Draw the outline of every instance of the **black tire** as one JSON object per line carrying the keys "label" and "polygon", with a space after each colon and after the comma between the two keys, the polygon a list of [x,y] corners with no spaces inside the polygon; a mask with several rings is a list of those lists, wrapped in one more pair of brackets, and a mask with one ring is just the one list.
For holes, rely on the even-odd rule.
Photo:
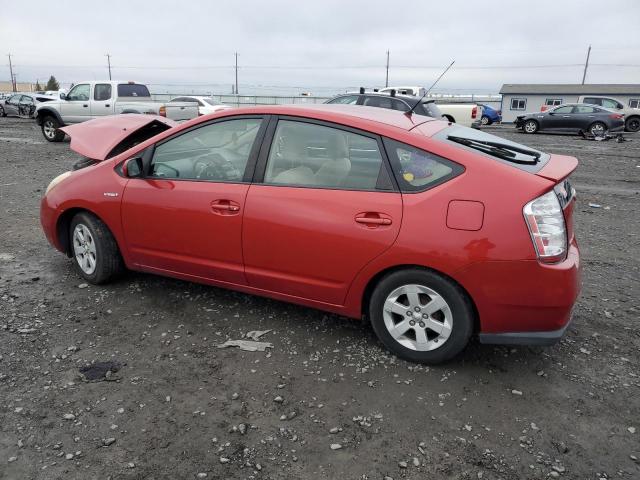
{"label": "black tire", "polygon": [[532,134],[536,134],[539,129],[539,125],[537,121],[535,120],[529,119],[524,122],[523,126],[523,130],[525,133]]}
{"label": "black tire", "polygon": [[590,125],[588,130],[591,135],[598,136],[603,136],[607,133],[608,129],[606,124],[602,122],[594,122],[594,123]]}
{"label": "black tire", "polygon": [[636,132],[640,131],[640,117],[635,116],[627,119],[625,125],[625,130],[629,132]]}
{"label": "black tire", "polygon": [[47,141],[52,142],[59,142],[63,141],[65,136],[64,132],[58,130],[61,126],[59,122],[55,117],[49,115],[44,117],[42,121],[42,126],[41,126],[43,135]]}
{"label": "black tire", "polygon": [[484,115],[481,118],[481,124],[484,125],[490,125],[493,123],[491,119],[488,116]]}
{"label": "black tire", "polygon": [[4,109],[0,104],[0,117],[5,117],[7,116],[5,111]]}
{"label": "black tire", "polygon": [[[98,218],[92,214],[87,212],[83,212],[75,215],[70,224],[69,234],[70,252],[76,268],[78,272],[84,279],[93,284],[102,284],[108,282],[124,272],[125,268],[118,246],[112,234],[106,225]],[[90,272],[84,270],[77,255],[82,247],[77,244],[74,234],[76,227],[80,228],[84,227],[90,232],[91,242],[95,247],[95,254],[94,258],[95,264],[94,270]]]}
{"label": "black tire", "polygon": [[[466,346],[473,331],[474,323],[474,309],[466,293],[456,284],[447,278],[431,270],[415,268],[397,271],[385,276],[376,286],[371,296],[368,313],[373,328],[380,341],[392,352],[401,358],[414,362],[429,364],[438,364],[451,359],[461,352]],[[420,351],[403,345],[391,335],[385,323],[385,302],[391,294],[406,285],[417,285],[428,288],[442,297],[448,306],[451,316],[451,332],[441,345],[431,350]],[[400,313],[391,316],[397,320],[396,326],[405,319]],[[414,323],[420,321],[420,315],[424,318],[425,313],[415,313],[409,309],[413,316],[417,316]],[[416,323],[413,335],[418,327]],[[440,338],[435,334],[436,342]],[[435,332],[428,330],[433,336]]]}
{"label": "black tire", "polygon": [[452,123],[455,123],[455,118],[447,114],[444,114],[443,117],[448,121]]}

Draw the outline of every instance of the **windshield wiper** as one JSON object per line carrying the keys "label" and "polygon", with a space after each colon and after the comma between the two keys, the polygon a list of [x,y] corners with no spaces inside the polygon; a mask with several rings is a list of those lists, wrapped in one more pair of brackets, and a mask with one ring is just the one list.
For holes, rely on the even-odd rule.
{"label": "windshield wiper", "polygon": [[[450,135],[447,138],[452,141],[490,154],[502,159],[515,163],[529,165],[538,163],[540,159],[541,154],[535,151],[518,147],[513,145],[490,141],[478,140]],[[517,154],[527,155],[533,158],[532,160],[523,160],[515,158]]]}

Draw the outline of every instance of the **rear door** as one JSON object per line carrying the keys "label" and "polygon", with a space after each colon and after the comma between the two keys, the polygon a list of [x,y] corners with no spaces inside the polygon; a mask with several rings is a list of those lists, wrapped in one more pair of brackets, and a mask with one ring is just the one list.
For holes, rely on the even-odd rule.
{"label": "rear door", "polygon": [[94,85],[93,96],[93,100],[90,106],[91,116],[96,117],[108,115],[112,114],[114,111],[113,101],[112,97],[113,97],[112,85],[107,83],[98,83]]}
{"label": "rear door", "polygon": [[284,118],[271,127],[261,151],[255,181],[249,190],[245,207],[242,239],[246,277],[250,286],[291,296],[337,305],[343,304],[349,286],[359,270],[391,246],[398,234],[402,219],[402,202],[400,193],[394,190],[381,141],[374,135],[332,124],[297,118]]}
{"label": "rear door", "polygon": [[149,170],[145,178],[133,178],[128,181],[122,200],[122,222],[128,248],[135,264],[147,270],[184,275],[197,279],[206,279],[235,284],[246,284],[243,268],[241,235],[243,210],[259,147],[260,139],[264,133],[263,120],[261,116],[236,116],[217,120],[171,137],[155,147]]}
{"label": "rear door", "polygon": [[575,129],[587,130],[590,125],[596,120],[596,110],[594,107],[587,105],[576,105],[573,112],[572,116],[574,117],[573,124]]}

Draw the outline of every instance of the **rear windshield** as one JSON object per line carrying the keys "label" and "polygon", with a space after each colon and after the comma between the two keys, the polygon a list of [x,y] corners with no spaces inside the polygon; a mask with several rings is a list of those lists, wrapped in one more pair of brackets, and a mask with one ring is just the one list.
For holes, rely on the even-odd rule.
{"label": "rear windshield", "polygon": [[118,97],[151,97],[148,89],[145,85],[139,84],[119,84],[117,88]]}
{"label": "rear windshield", "polygon": [[[533,173],[537,173],[548,161],[550,157],[548,154],[541,151],[482,131],[457,125],[454,125],[437,133],[434,137],[446,142],[471,151],[519,169]],[[513,147],[514,149],[528,151],[538,156],[537,161],[531,155],[523,154],[513,151],[514,157],[514,161],[507,160],[498,155],[470,146],[464,145],[456,141],[451,140],[449,137],[454,137],[472,140],[472,141],[487,142],[504,145],[506,148]],[[516,163],[518,162],[528,162],[526,163]]]}

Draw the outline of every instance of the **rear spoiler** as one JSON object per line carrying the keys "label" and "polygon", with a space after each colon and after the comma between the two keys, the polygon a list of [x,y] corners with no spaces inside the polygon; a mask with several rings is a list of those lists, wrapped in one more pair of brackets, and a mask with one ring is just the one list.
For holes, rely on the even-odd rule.
{"label": "rear spoiler", "polygon": [[555,182],[559,182],[569,176],[578,166],[578,160],[574,157],[562,155],[551,154],[549,161],[535,174],[539,176]]}

